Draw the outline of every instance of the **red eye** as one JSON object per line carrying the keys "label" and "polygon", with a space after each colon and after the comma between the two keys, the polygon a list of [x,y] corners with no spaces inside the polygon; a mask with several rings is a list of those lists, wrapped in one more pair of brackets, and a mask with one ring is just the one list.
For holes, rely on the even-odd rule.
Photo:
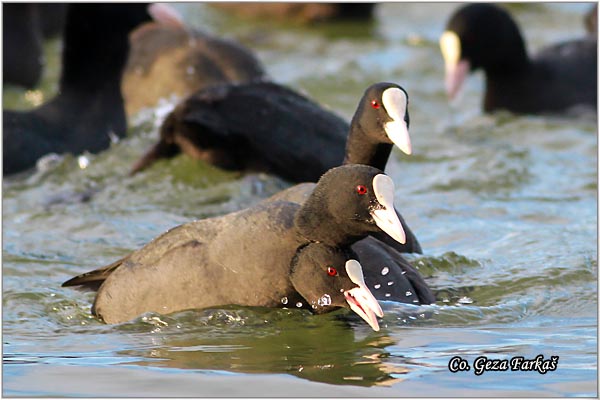
{"label": "red eye", "polygon": [[376,100],[372,100],[371,102],[371,106],[375,109],[381,108],[380,107],[380,105],[378,101]]}
{"label": "red eye", "polygon": [[368,190],[367,190],[366,186],[362,185],[358,185],[356,188],[356,192],[360,195],[362,195],[366,194]]}
{"label": "red eye", "polygon": [[327,268],[327,274],[330,276],[336,276],[337,274],[337,270],[331,266]]}

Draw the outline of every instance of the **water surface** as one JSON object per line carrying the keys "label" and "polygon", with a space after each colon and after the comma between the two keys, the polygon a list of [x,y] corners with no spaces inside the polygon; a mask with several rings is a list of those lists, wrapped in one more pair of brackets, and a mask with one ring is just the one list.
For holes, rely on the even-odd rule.
{"label": "water surface", "polygon": [[[304,92],[349,119],[364,88],[375,81],[395,81],[409,91],[413,156],[407,157],[395,149],[386,170],[396,183],[396,204],[420,240],[425,253],[410,258],[436,292],[437,305],[419,307],[383,301],[382,331],[374,332],[362,321],[345,310],[317,317],[302,311],[236,307],[187,311],[165,316],[152,313],[119,325],[104,325],[89,314],[93,294],[59,287],[69,277],[114,261],[171,227],[198,218],[219,215],[250,205],[289,185],[282,180],[262,174],[243,175],[226,172],[182,156],[129,178],[125,175],[131,165],[157,137],[162,115],[176,103],[167,101],[160,109],[141,113],[131,123],[130,136],[99,155],[84,155],[90,164],[80,169],[78,155],[65,157],[45,170],[3,180],[3,394],[10,396],[486,396],[597,396],[597,123],[594,117],[571,118],[518,116],[507,113],[481,114],[482,75],[471,76],[459,101],[447,104],[443,87],[443,66],[436,42],[454,4],[387,3],[379,6],[373,23],[339,23],[313,28],[237,20],[198,4],[177,5],[192,25],[242,42],[255,50],[274,79]],[[545,44],[583,35],[582,15],[590,4],[511,4],[510,9],[524,28],[530,52]],[[490,359],[533,358],[559,356],[558,369],[543,374],[533,371],[488,372],[476,377],[474,370],[451,373],[447,363],[457,355],[472,365],[479,355]],[[41,91],[27,94],[14,88],[4,88],[4,106],[26,108],[56,91],[58,41],[48,44],[49,64]]]}

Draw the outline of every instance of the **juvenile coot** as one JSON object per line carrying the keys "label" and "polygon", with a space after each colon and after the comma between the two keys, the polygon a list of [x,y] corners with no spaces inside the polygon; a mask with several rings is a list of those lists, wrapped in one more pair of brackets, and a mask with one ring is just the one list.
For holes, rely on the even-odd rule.
{"label": "juvenile coot", "polygon": [[[268,202],[224,216],[191,222],[169,230],[139,250],[101,269],[84,274],[65,282],[63,286],[82,285],[98,289],[92,312],[109,324],[126,321],[146,312],[170,313],[181,310],[232,304],[269,307],[296,306],[313,310],[314,294],[322,296],[321,281],[304,272],[294,278],[293,271],[300,274],[301,268],[291,261],[297,256],[296,262],[307,262],[320,268],[329,260],[305,258],[300,250],[311,243],[343,249],[368,234],[384,230],[398,241],[405,240],[402,228],[392,207],[394,190],[392,180],[376,168],[362,165],[347,165],[330,170],[321,178],[312,194],[302,206],[291,202]],[[347,271],[353,286],[340,286],[347,291],[359,285],[361,295],[350,296],[351,292],[344,292],[346,301],[353,310],[362,309],[366,315],[361,315],[376,330],[377,325],[373,314],[382,315],[371,300],[361,300],[361,296],[372,299],[357,273],[352,273],[337,262],[335,269],[340,276]],[[332,286],[324,290],[339,307],[340,301],[330,291],[340,287]],[[309,297],[297,280],[309,286],[317,285]],[[314,276],[325,278],[319,269]],[[294,299],[296,304],[287,304]]]}
{"label": "juvenile coot", "polygon": [[208,34],[185,26],[182,20],[178,23],[167,24],[154,22],[145,23],[132,32],[130,40],[131,47],[122,82],[122,89],[125,102],[127,115],[131,116],[144,108],[155,106],[159,99],[174,96],[184,98],[205,87],[221,82],[242,82],[265,77],[266,73],[260,62],[249,49],[234,41],[215,37]]}
{"label": "juvenile coot", "polygon": [[498,109],[503,109],[518,113],[564,112],[575,106],[585,105],[595,109],[597,104],[597,37],[590,35],[583,38],[549,46],[530,58],[518,26],[506,10],[494,4],[478,3],[462,6],[452,15],[440,40],[440,45],[445,64],[446,74],[446,89],[450,98],[454,97],[461,87],[464,79],[469,72],[482,68],[485,74],[486,84],[483,108],[486,112]]}

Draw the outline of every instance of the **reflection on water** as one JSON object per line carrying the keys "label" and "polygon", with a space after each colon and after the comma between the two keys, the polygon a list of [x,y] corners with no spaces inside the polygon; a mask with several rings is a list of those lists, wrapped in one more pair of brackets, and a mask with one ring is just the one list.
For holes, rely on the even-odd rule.
{"label": "reflection on water", "polygon": [[164,317],[154,333],[160,332],[160,338],[155,341],[151,349],[136,349],[119,352],[125,356],[139,358],[131,364],[182,369],[219,370],[243,373],[280,373],[293,375],[303,379],[334,384],[346,384],[362,386],[389,385],[409,370],[405,368],[386,364],[385,359],[388,355],[384,348],[394,343],[389,337],[383,336],[372,337],[359,329],[355,332],[347,321],[330,316],[319,318],[297,310],[266,311],[261,315],[256,311],[231,309],[181,313],[171,323],[181,326],[192,322],[196,325],[206,323],[205,327],[197,328],[194,332],[171,330]]}
{"label": "reflection on water", "polygon": [[[381,331],[375,332],[347,310],[316,316],[303,311],[227,307],[165,315],[148,314],[130,322],[110,327],[89,315],[93,294],[59,287],[66,278],[116,260],[171,227],[193,219],[223,214],[252,204],[287,186],[282,180],[262,174],[243,175],[223,171],[185,157],[160,162],[146,172],[129,178],[126,171],[156,138],[158,126],[173,102],[137,115],[129,136],[99,155],[85,155],[87,163],[81,164],[78,154],[51,160],[45,170],[3,180],[3,389],[5,395],[37,396],[290,396],[458,396],[597,396],[597,119],[480,114],[481,76],[468,80],[461,102],[448,107],[443,90],[443,67],[436,42],[453,4],[386,3],[377,9],[375,21],[368,25],[336,24],[313,29],[240,23],[203,6],[185,5],[186,17],[199,27],[240,40],[257,51],[272,77],[307,93],[349,119],[365,86],[375,81],[397,81],[409,90],[413,155],[408,157],[394,150],[386,171],[396,182],[396,204],[420,240],[426,254],[408,257],[434,290],[438,304],[418,307],[382,301]],[[583,32],[581,17],[588,4],[510,4],[526,27],[530,49]],[[533,357],[559,355],[558,370],[544,375],[529,372],[449,373],[448,361],[457,354],[471,363],[480,354],[490,358]],[[4,103],[19,108],[31,107],[23,91],[5,87]],[[58,45],[51,42],[49,62],[56,68]],[[50,78],[41,88],[46,99],[55,90]],[[48,76],[58,76],[57,69],[49,69]]]}

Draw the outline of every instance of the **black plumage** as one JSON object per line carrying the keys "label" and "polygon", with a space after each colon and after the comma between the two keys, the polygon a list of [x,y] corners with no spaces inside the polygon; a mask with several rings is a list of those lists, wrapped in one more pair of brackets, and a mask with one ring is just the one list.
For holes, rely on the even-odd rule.
{"label": "black plumage", "polygon": [[112,138],[125,136],[127,126],[120,86],[121,73],[126,61],[128,52],[128,33],[140,23],[150,19],[146,4],[74,4],[68,5],[62,60],[62,68],[58,96],[32,111],[3,111],[3,174],[11,174],[33,167],[39,158],[49,153],[80,153],[86,151],[97,152],[109,147]]}
{"label": "black plumage", "polygon": [[485,74],[485,94],[483,104],[484,111],[503,109],[518,113],[557,113],[566,112],[574,107],[582,105],[595,109],[597,104],[597,37],[592,35],[546,47],[533,56],[529,57],[524,40],[517,24],[506,10],[496,5],[487,3],[477,3],[460,7],[450,18],[440,42],[446,65],[446,81],[448,94],[453,97],[459,89],[467,73],[481,68]]}

